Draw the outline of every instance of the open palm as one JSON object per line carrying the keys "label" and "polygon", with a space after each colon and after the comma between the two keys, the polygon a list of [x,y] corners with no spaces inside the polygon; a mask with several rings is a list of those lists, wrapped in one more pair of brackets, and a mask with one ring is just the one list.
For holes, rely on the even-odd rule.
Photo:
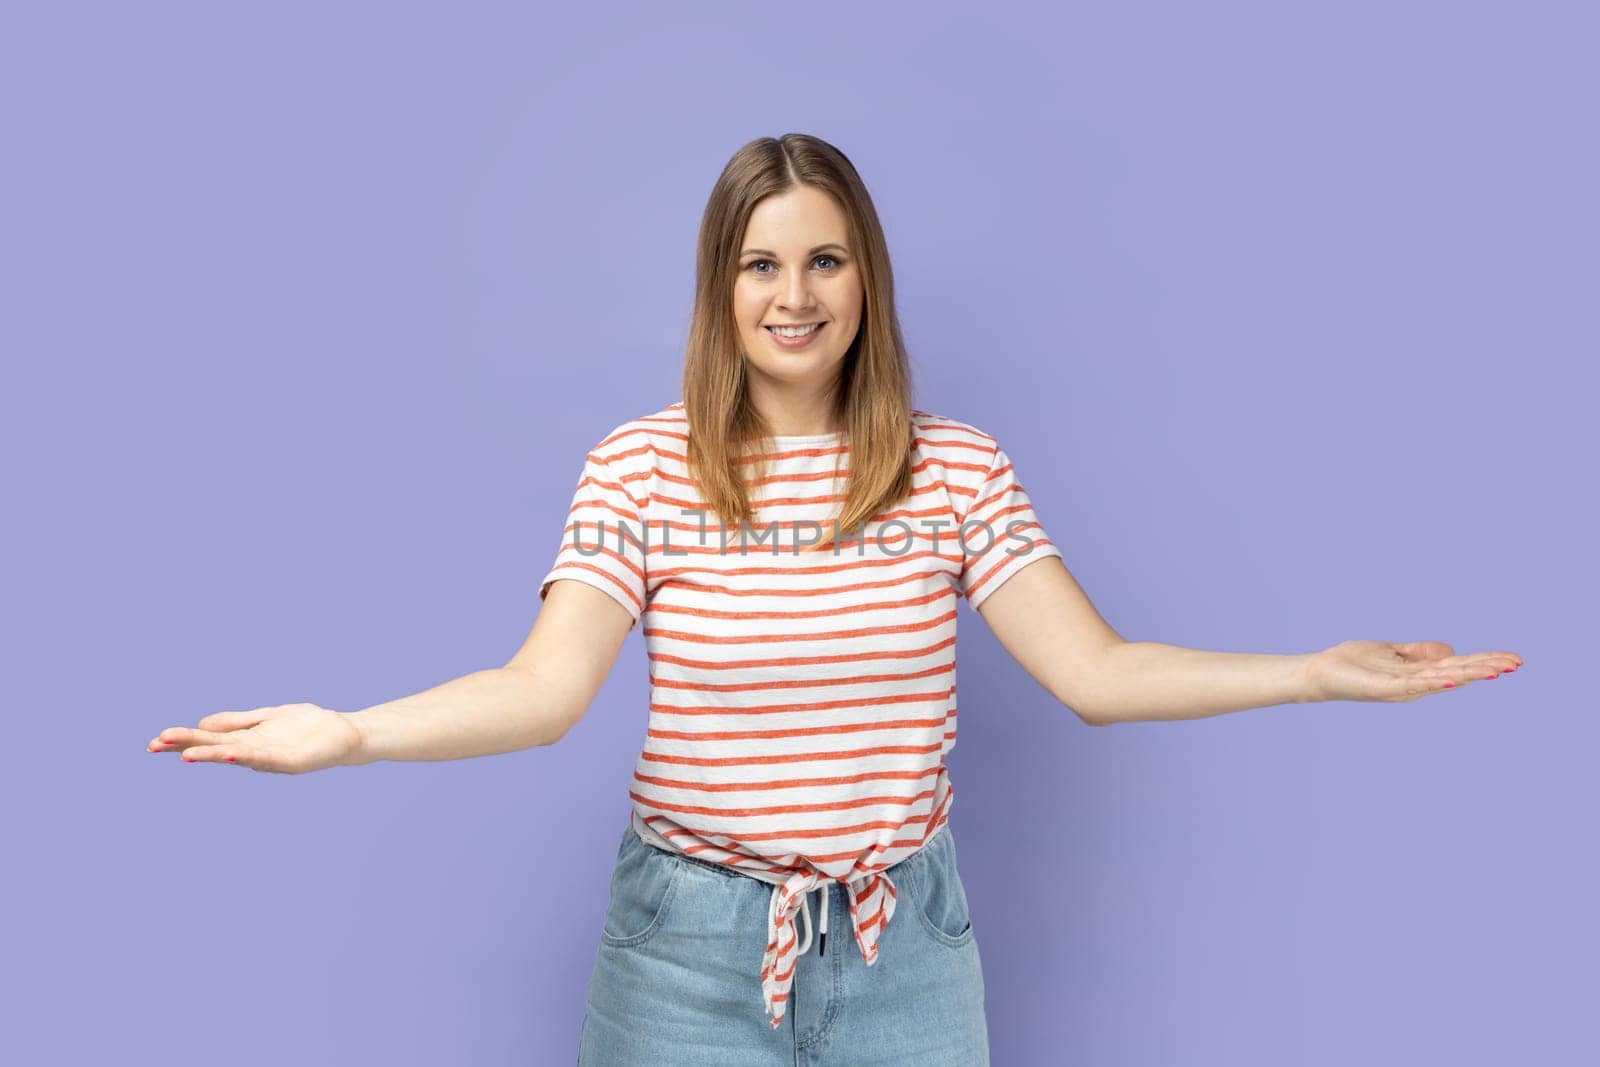
{"label": "open palm", "polygon": [[345,714],[305,702],[245,711],[220,711],[201,718],[194,728],[170,727],[162,730],[147,748],[152,752],[179,751],[187,762],[211,761],[233,763],[256,770],[283,773],[303,773],[348,763],[361,747],[362,735]]}
{"label": "open palm", "polygon": [[1484,652],[1457,656],[1449,644],[1433,641],[1398,643],[1351,639],[1312,655],[1307,671],[1317,699],[1401,702],[1512,672],[1522,665],[1521,657],[1509,651]]}

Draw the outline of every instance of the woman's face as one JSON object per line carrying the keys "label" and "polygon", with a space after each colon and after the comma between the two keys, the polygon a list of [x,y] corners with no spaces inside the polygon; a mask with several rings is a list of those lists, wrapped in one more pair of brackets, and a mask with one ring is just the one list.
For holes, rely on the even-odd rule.
{"label": "woman's face", "polygon": [[[794,404],[802,410],[831,390],[859,326],[864,300],[863,286],[848,239],[848,219],[829,194],[813,187],[801,185],[761,200],[752,211],[742,243],[733,294],[734,314],[753,394],[758,400]],[[822,324],[812,335],[787,344],[769,326]]]}

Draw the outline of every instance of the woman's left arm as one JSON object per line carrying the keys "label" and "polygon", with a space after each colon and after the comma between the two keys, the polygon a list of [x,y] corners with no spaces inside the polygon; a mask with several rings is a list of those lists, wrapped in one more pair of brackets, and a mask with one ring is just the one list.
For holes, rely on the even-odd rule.
{"label": "woman's left arm", "polygon": [[1037,681],[1090,725],[1194,719],[1257,707],[1328,700],[1407,701],[1513,671],[1523,663],[1520,656],[1507,650],[1456,656],[1450,645],[1432,641],[1401,643],[1361,640],[1346,641],[1319,652],[1288,655],[1207,651],[1151,642],[1127,642],[1104,621],[1060,559],[1051,555],[1016,572],[982,602],[979,612],[1008,652]]}

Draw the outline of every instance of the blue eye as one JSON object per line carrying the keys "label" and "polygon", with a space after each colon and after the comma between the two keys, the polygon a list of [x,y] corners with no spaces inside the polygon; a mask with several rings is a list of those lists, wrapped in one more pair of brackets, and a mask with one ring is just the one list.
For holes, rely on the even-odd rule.
{"label": "blue eye", "polygon": [[[836,267],[824,269],[836,269],[841,262],[837,257],[826,254],[816,256],[815,262],[822,260],[831,260]],[[762,264],[767,264],[771,265],[772,261],[765,259],[759,259],[747,265],[746,270],[752,270]],[[758,274],[771,273],[770,271],[763,271],[755,270],[754,272]]]}

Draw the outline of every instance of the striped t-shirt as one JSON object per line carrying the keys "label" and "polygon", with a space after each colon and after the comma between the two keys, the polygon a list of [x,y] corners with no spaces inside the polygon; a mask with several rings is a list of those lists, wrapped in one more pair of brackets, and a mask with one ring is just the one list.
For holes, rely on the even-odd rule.
{"label": "striped t-shirt", "polygon": [[1027,563],[1062,554],[1045,536],[1009,458],[992,435],[953,419],[913,410],[912,495],[820,551],[795,550],[820,541],[843,504],[849,449],[844,433],[776,437],[764,481],[748,489],[756,519],[724,529],[689,478],[686,462],[687,422],[682,401],[614,428],[588,452],[554,566],[540,582],[541,601],[556,579],[580,580],[606,592],[643,623],[651,690],[646,740],[631,781],[632,826],[649,844],[738,870],[774,885],[761,986],[773,1027],[781,1023],[798,953],[795,917],[811,888],[836,884],[847,893],[855,940],[870,966],[882,930],[894,913],[896,889],[882,871],[915,853],[947,821],[954,794],[944,761],[957,736],[955,657],[958,598],[974,608]]}

